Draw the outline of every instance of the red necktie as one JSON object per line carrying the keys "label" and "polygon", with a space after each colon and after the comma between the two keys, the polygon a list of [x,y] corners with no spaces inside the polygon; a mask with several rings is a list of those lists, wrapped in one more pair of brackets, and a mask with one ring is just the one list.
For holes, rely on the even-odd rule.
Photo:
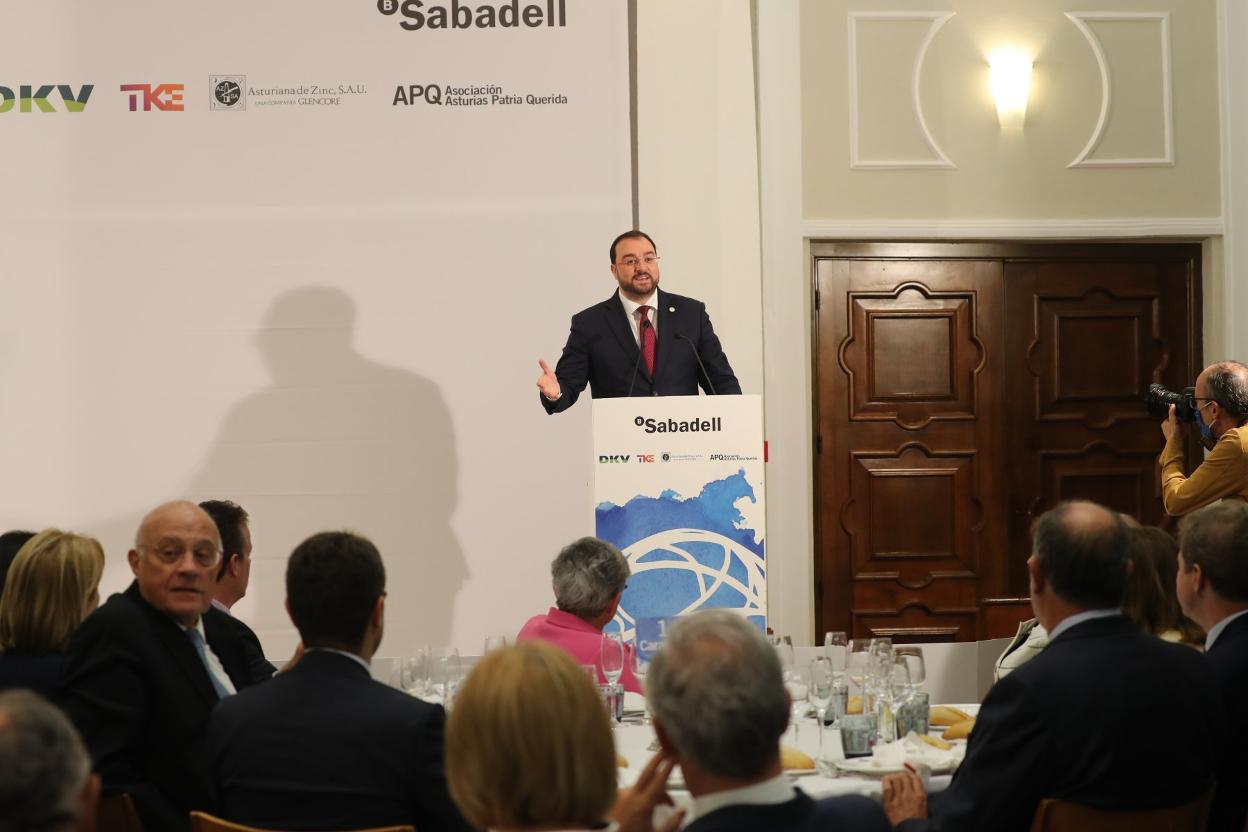
{"label": "red necktie", "polygon": [[655,369],[655,333],[649,318],[650,306],[639,306],[640,320],[639,324],[640,346],[647,370],[653,381]]}

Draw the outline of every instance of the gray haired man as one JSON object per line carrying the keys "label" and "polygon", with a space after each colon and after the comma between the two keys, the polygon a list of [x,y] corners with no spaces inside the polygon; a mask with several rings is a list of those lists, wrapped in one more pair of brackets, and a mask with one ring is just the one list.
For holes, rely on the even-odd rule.
{"label": "gray haired man", "polygon": [[[582,665],[593,665],[599,668],[600,682],[606,681],[601,675],[601,648],[603,628],[614,618],[630,573],[629,563],[617,547],[598,538],[584,537],[565,547],[551,564],[552,581],[556,604],[548,613],[532,617],[519,632],[517,641],[533,639],[543,640],[563,649]],[[620,681],[628,691],[641,692],[641,686],[630,669],[631,662],[626,660]]]}
{"label": "gray haired man", "polygon": [[865,796],[852,796],[814,800],[792,785],[781,770],[780,739],[789,724],[790,704],[777,656],[758,629],[730,611],[707,610],[680,620],[669,631],[667,640],[652,662],[647,684],[655,730],[664,752],[679,764],[693,800],[692,820],[685,832],[730,832],[765,829],[777,832],[827,828],[887,832],[891,828],[880,806]]}
{"label": "gray haired man", "polygon": [[68,832],[92,829],[101,786],[99,777],[91,774],[91,762],[80,737],[67,718],[51,704],[29,691],[18,690],[0,694],[0,827],[9,832]]}

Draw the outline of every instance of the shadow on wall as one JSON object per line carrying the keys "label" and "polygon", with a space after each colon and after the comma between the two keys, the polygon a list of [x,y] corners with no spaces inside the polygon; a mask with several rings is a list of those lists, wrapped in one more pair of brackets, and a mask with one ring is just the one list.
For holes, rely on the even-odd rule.
{"label": "shadow on wall", "polygon": [[266,312],[254,340],[272,377],[271,385],[233,405],[186,492],[194,500],[216,497],[233,499],[249,510],[256,546],[249,598],[260,602],[247,617],[258,632],[290,629],[283,606],[285,561],[295,545],[315,531],[349,529],[369,537],[380,549],[387,569],[387,648],[402,651],[413,643],[449,644],[455,598],[467,576],[465,558],[450,524],[458,500],[458,470],[455,439],[449,410],[438,386],[425,377],[366,359],[354,349],[355,305],[343,291],[325,287],[304,287],[282,294]]}

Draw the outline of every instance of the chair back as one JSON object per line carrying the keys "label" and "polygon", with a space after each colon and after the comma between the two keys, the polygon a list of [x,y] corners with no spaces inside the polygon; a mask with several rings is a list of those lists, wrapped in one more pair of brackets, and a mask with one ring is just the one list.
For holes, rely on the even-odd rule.
{"label": "chair back", "polygon": [[[190,815],[191,825],[191,832],[267,832],[258,828],[231,822],[200,811],[192,811]],[[409,825],[401,825],[354,830],[344,830],[341,832],[415,832],[414,827]]]}
{"label": "chair back", "polygon": [[95,832],[143,832],[143,826],[132,799],[128,793],[101,796],[97,806]]}
{"label": "chair back", "polygon": [[1196,801],[1176,807],[1150,810],[1117,812],[1100,810],[1062,800],[1044,799],[1039,803],[1030,832],[1189,832],[1206,829],[1212,795],[1211,790]]}

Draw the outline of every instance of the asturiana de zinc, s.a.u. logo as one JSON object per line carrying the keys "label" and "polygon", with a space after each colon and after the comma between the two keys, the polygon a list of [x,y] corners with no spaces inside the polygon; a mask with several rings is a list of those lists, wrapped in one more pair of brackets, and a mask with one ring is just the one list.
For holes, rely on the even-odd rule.
{"label": "asturiana de zinc, s.a.u. logo", "polygon": [[452,0],[449,4],[416,0],[377,0],[377,10],[387,16],[398,14],[401,18],[399,25],[407,31],[423,30],[566,27],[566,0],[549,0],[521,5],[519,0],[497,3],[484,2],[476,5]]}

